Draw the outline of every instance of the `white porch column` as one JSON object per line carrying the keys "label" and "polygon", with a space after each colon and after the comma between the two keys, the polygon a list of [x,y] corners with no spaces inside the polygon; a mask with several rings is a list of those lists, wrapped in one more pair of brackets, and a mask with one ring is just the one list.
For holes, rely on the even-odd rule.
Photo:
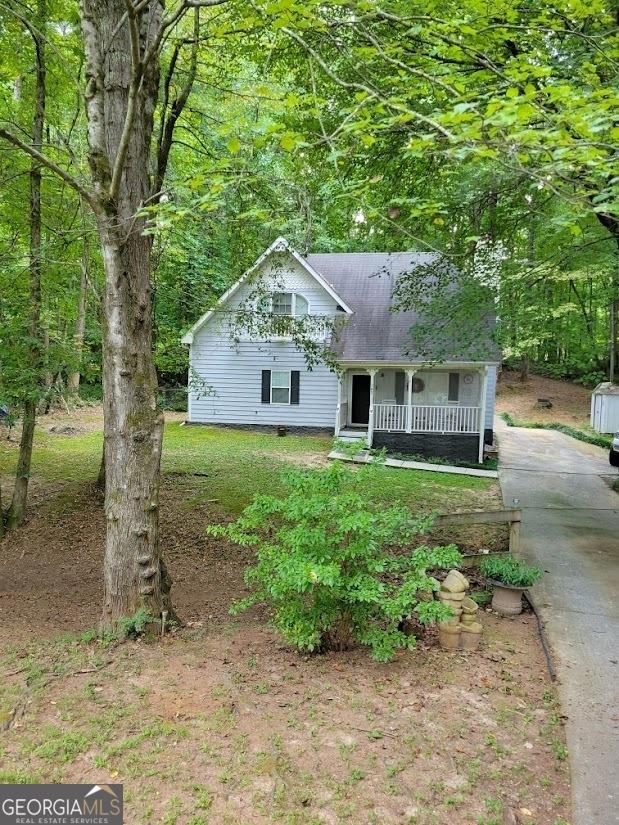
{"label": "white porch column", "polygon": [[339,436],[341,428],[341,410],[343,398],[343,384],[345,372],[337,374],[337,394],[336,415],[334,433],[335,437]]}
{"label": "white porch column", "polygon": [[417,370],[406,369],[407,381],[407,397],[406,403],[407,405],[406,430],[407,434],[412,432],[412,401],[413,379],[417,371]]}
{"label": "white porch column", "polygon": [[488,368],[486,365],[480,373],[482,377],[481,384],[481,395],[479,411],[479,425],[480,431],[479,436],[478,463],[483,463],[484,445],[485,418],[486,412],[487,402]]}
{"label": "white porch column", "polygon": [[368,447],[372,447],[374,426],[374,405],[375,383],[375,377],[378,370],[376,369],[368,369],[368,373],[370,374],[370,389],[369,408],[368,431],[367,442],[368,440]]}

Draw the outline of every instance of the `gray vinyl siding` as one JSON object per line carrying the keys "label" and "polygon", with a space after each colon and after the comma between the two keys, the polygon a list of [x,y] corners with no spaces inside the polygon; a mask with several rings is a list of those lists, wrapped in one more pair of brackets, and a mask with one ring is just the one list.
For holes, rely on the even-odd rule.
{"label": "gray vinyl siding", "polygon": [[487,385],[486,406],[485,415],[485,429],[493,429],[493,421],[495,409],[495,398],[497,378],[497,366],[488,366]]}
{"label": "gray vinyl siding", "polygon": [[[190,349],[190,376],[195,375],[208,386],[198,389],[190,379],[189,404],[189,421],[196,423],[242,424],[334,427],[337,401],[337,377],[327,367],[320,365],[308,372],[303,354],[290,341],[261,341],[248,339],[235,342],[228,336],[225,315],[220,314],[210,319],[196,334]],[[310,314],[333,315],[336,311],[336,303],[326,291],[291,258],[286,272],[278,271],[274,276],[266,267],[261,276],[275,280],[274,288],[298,292],[308,300]],[[261,382],[263,369],[276,370],[299,370],[299,405],[261,403]],[[226,307],[232,309],[242,303],[252,291],[253,286],[243,286]]]}

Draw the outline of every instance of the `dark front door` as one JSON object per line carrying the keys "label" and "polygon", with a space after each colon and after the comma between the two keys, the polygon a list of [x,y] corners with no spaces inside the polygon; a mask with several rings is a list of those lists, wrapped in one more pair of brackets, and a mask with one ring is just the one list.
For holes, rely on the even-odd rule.
{"label": "dark front door", "polygon": [[370,386],[370,375],[352,375],[352,397],[351,420],[351,424],[368,424],[369,420]]}

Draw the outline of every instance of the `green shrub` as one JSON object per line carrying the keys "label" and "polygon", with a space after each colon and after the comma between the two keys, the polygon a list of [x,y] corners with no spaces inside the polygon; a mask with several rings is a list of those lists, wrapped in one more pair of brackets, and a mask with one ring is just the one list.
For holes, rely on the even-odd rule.
{"label": "green shrub", "polygon": [[424,601],[420,594],[439,589],[439,582],[427,571],[432,568],[450,568],[458,564],[461,557],[455,545],[409,549],[415,536],[428,530],[433,518],[416,518],[401,504],[386,505],[373,502],[362,492],[370,474],[381,471],[372,465],[351,469],[336,461],[324,470],[290,470],[283,479],[288,492],[282,499],[268,495],[257,496],[234,524],[209,527],[210,534],[224,536],[239,545],[256,547],[257,563],[246,571],[245,581],[254,591],[230,610],[237,613],[259,602],[271,607],[274,625],[288,642],[304,652],[344,648],[353,640],[369,646],[376,661],[388,661],[399,648],[413,648],[416,639],[400,630],[403,620],[414,617],[423,624],[448,618],[452,611],[436,600]]}
{"label": "green shrub", "polygon": [[541,575],[541,570],[535,567],[529,566],[513,556],[492,556],[482,560],[480,564],[480,571],[485,577],[504,584],[516,587],[528,587],[535,583]]}

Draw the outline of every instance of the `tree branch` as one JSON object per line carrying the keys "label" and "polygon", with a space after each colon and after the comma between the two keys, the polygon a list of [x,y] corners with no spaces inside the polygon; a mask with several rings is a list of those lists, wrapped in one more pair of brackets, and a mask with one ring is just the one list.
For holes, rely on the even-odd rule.
{"label": "tree branch", "polygon": [[294,31],[286,27],[282,27],[281,31],[300,45],[309,54],[332,81],[341,87],[346,89],[364,92],[375,99],[379,100],[391,109],[411,116],[424,123],[448,139],[452,139],[451,133],[437,122],[415,110],[411,110],[409,107],[397,104],[379,91],[365,84],[354,81],[347,81],[337,75],[323,59],[316,50]]}
{"label": "tree branch", "polygon": [[93,211],[97,212],[97,203],[93,194],[87,189],[74,177],[64,170],[48,157],[31,145],[26,143],[11,132],[1,127],[0,128],[0,138],[4,138],[8,142],[39,162],[43,166],[53,172],[78,193],[89,204]]}
{"label": "tree branch", "polygon": [[[199,40],[199,20],[200,6],[195,6],[194,14],[193,40],[188,75],[182,89],[172,104],[168,116],[162,105],[160,142],[157,153],[157,166],[153,188],[153,192],[158,192],[162,189],[172,143],[174,128],[184,109],[192,89],[196,77]],[[164,97],[164,102],[166,109],[169,96],[169,88],[178,55],[177,51],[173,56],[174,62],[171,66],[167,76]]]}
{"label": "tree branch", "polygon": [[115,200],[118,194],[134,123],[136,100],[143,74],[143,65],[140,55],[139,27],[137,17],[131,0],[125,0],[129,24],[132,66],[132,76],[128,94],[127,109],[122,133],[113,167],[109,191],[110,199]]}

